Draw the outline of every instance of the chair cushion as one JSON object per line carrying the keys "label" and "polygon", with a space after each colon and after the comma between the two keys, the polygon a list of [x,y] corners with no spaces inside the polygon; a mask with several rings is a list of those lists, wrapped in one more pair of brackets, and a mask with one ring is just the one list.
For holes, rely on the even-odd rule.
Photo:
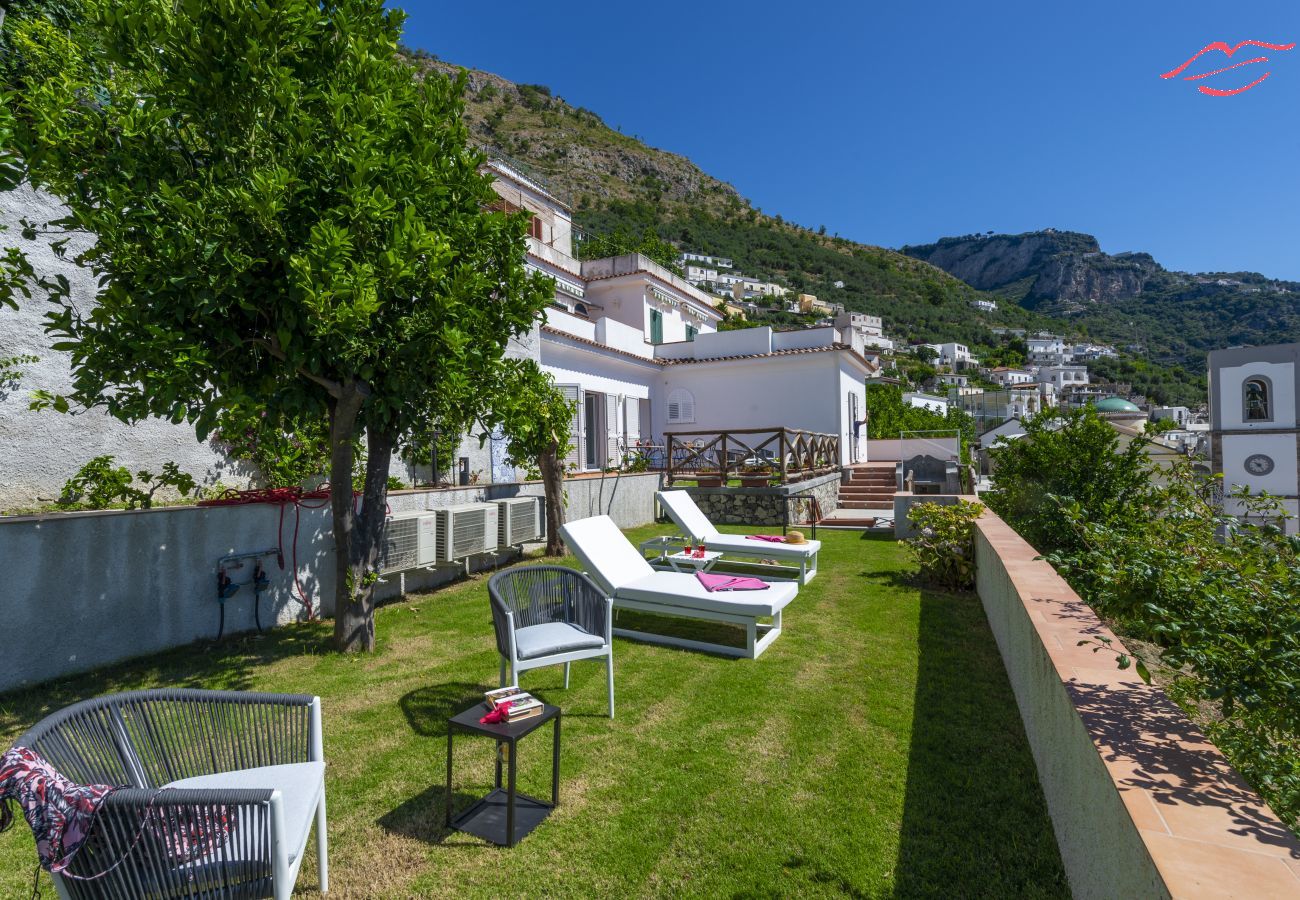
{"label": "chair cushion", "polygon": [[598,516],[567,522],[560,530],[564,541],[599,587],[608,594],[612,594],[620,586],[651,574],[654,570],[633,544],[626,538],[609,516]]}
{"label": "chair cushion", "polygon": [[163,786],[169,788],[196,789],[273,789],[281,792],[284,821],[284,834],[289,852],[289,861],[292,866],[304,849],[317,807],[324,790],[325,763],[317,761],[270,766],[191,777],[172,782]]}
{"label": "chair cushion", "polygon": [[657,572],[623,587],[615,594],[614,603],[617,607],[620,600],[625,599],[657,604],[665,607],[665,612],[671,615],[671,607],[727,613],[744,616],[770,616],[783,609],[795,598],[798,588],[793,582],[770,582],[767,590],[726,593],[709,592],[692,573]]}
{"label": "chair cushion", "polygon": [[669,516],[683,533],[695,540],[708,542],[718,537],[718,531],[699,508],[690,494],[684,490],[658,491],[657,498]]}
{"label": "chair cushion", "polygon": [[605,644],[603,637],[593,635],[576,626],[560,622],[553,622],[524,627],[515,631],[516,651],[519,659],[523,660],[586,649],[602,648]]}
{"label": "chair cushion", "polygon": [[821,542],[816,540],[810,540],[802,544],[792,544],[750,540],[742,535],[718,534],[704,542],[708,549],[735,555],[749,555],[775,559],[797,560],[811,557],[820,551]]}

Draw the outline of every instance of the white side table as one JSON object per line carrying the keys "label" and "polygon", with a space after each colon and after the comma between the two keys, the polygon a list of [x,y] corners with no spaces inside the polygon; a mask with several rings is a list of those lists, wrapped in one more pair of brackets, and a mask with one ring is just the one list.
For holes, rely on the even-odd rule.
{"label": "white side table", "polygon": [[691,570],[706,572],[710,571],[723,554],[719,552],[706,550],[705,554],[699,557],[681,552],[670,554],[663,557],[677,573]]}

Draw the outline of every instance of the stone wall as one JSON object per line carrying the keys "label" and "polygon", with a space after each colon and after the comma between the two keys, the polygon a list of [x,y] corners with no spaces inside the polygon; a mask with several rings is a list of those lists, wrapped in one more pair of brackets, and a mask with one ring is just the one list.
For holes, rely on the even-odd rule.
{"label": "stone wall", "polygon": [[733,524],[757,526],[778,526],[783,524],[788,506],[791,523],[808,521],[809,504],[788,502],[787,497],[816,498],[822,515],[826,516],[837,507],[841,475],[837,472],[796,483],[766,488],[685,488],[705,515],[715,524]]}

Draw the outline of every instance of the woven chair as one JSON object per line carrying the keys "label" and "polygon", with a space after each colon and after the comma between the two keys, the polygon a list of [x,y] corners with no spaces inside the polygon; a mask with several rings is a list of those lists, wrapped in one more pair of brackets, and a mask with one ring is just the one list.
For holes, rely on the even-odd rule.
{"label": "woven chair", "polygon": [[84,701],[45,718],[16,742],[37,752],[66,777],[81,783],[126,786],[108,796],[98,811],[90,836],[63,875],[53,877],[60,898],[174,898],[178,897],[289,898],[315,818],[321,890],[328,891],[326,816],[320,702],[315,696],[165,689],[115,694]]}
{"label": "woven chair", "polygon": [[492,576],[488,584],[497,646],[501,658],[500,685],[506,686],[508,668],[512,685],[518,687],[520,672],[548,665],[564,663],[564,687],[568,689],[571,661],[606,657],[609,716],[614,717],[614,682],[612,648],[612,603],[587,576],[570,568],[554,566],[527,566],[507,570]]}

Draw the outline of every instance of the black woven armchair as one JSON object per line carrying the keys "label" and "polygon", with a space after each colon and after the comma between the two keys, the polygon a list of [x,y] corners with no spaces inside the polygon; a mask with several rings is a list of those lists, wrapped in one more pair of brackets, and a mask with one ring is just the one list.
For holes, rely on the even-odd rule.
{"label": "black woven armchair", "polygon": [[320,701],[311,696],[178,689],[129,692],[83,701],[45,718],[16,742],[35,751],[65,776],[83,784],[130,785],[110,795],[100,807],[91,834],[64,874],[54,876],[56,890],[64,898],[177,898],[181,897],[286,898],[291,894],[313,821],[316,827],[321,892],[328,891],[326,817]]}
{"label": "black woven armchair", "polygon": [[506,570],[493,576],[488,584],[497,646],[500,656],[500,685],[506,686],[508,666],[513,686],[518,686],[520,672],[563,662],[566,690],[569,684],[570,664],[576,660],[605,657],[607,669],[609,716],[614,717],[614,683],[612,649],[612,603],[586,575],[570,568],[554,566],[527,566]]}

